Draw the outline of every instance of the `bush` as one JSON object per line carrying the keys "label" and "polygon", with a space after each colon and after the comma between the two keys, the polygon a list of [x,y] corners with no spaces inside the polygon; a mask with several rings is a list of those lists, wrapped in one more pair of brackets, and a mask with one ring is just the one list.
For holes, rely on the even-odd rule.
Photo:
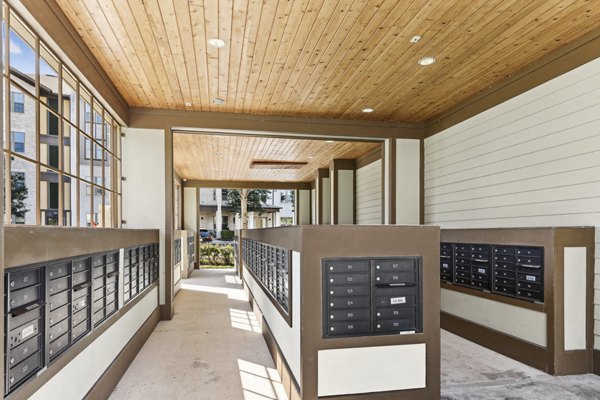
{"label": "bush", "polygon": [[221,231],[221,240],[228,241],[230,241],[234,239],[234,232],[230,230],[225,230]]}
{"label": "bush", "polygon": [[207,243],[202,243],[200,247],[200,258],[199,256],[200,265],[229,266],[233,266],[234,254],[234,247],[231,245],[227,245]]}

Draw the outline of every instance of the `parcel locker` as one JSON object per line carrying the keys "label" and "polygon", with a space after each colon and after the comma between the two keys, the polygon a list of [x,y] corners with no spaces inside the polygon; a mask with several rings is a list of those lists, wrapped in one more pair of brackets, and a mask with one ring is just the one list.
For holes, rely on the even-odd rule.
{"label": "parcel locker", "polygon": [[9,270],[5,274],[5,394],[10,393],[29,378],[37,373],[44,366],[44,358],[43,341],[45,326],[45,283],[43,266],[17,268]]}
{"label": "parcel locker", "polygon": [[454,254],[454,248],[452,243],[441,243],[440,248],[440,280],[444,282],[451,283],[453,282]]}

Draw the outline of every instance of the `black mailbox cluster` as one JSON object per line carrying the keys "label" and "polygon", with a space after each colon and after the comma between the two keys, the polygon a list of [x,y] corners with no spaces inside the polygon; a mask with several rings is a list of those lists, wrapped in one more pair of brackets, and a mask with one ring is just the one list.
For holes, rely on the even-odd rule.
{"label": "black mailbox cluster", "polygon": [[242,238],[242,255],[243,261],[248,269],[262,285],[267,293],[287,312],[289,312],[289,250],[268,244],[249,239]]}
{"label": "black mailbox cluster", "polygon": [[49,364],[55,360],[71,346],[117,309],[117,283],[119,252],[116,250],[105,253],[82,256],[70,259],[51,261],[46,263],[8,269],[5,273],[5,395],[10,393]]}
{"label": "black mailbox cluster", "polygon": [[544,272],[543,253],[543,247],[494,245],[483,244],[441,243],[440,254],[440,279],[445,282],[487,291],[508,296],[540,302],[544,302],[544,291],[543,276]]}
{"label": "black mailbox cluster", "polygon": [[194,236],[188,236],[188,245],[187,243],[188,249],[188,262],[189,268],[193,268],[194,264],[196,260],[195,253],[195,240]]}
{"label": "black mailbox cluster", "polygon": [[123,283],[124,303],[128,303],[152,283],[158,279],[159,273],[159,245],[156,243],[125,249],[124,260]]}
{"label": "black mailbox cluster", "polygon": [[108,317],[118,310],[118,300],[117,295],[119,268],[119,252],[113,252],[105,254],[99,255],[92,257],[93,275],[94,280],[93,285],[94,290],[93,295],[93,314],[92,321],[95,327]]}
{"label": "black mailbox cluster", "polygon": [[178,238],[174,240],[174,265],[176,265],[180,263],[182,259],[182,247],[181,249],[182,243],[181,238]]}
{"label": "black mailbox cluster", "polygon": [[323,337],[375,335],[422,332],[422,262],[420,257],[369,258],[322,259],[323,273]]}

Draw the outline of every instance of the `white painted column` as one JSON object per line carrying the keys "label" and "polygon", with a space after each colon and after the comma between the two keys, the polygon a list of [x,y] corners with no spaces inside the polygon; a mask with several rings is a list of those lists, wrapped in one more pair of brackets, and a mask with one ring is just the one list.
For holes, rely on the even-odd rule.
{"label": "white painted column", "polygon": [[215,216],[216,235],[219,239],[221,238],[222,218],[222,189],[218,188],[217,190],[216,188],[216,194],[217,208]]}
{"label": "white painted column", "polygon": [[275,212],[273,215],[273,227],[277,227],[281,226],[281,221],[280,212]]}
{"label": "white painted column", "polygon": [[253,212],[248,212],[247,217],[248,218],[247,225],[247,229],[254,229],[255,227],[255,213]]}
{"label": "white painted column", "polygon": [[416,139],[396,139],[396,224],[419,224],[420,220],[420,140]]}
{"label": "white painted column", "polygon": [[240,215],[239,213],[236,213],[234,217],[235,229],[238,230],[242,229],[242,224],[241,220]]}

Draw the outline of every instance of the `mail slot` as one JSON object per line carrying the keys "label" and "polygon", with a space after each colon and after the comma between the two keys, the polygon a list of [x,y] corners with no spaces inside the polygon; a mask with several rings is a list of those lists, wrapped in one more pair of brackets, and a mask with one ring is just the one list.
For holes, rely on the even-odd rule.
{"label": "mail slot", "polygon": [[517,287],[521,289],[531,290],[539,292],[543,292],[543,283],[533,283],[531,282],[522,281],[518,282]]}
{"label": "mail slot", "polygon": [[39,350],[41,342],[41,335],[38,335],[27,340],[21,344],[11,349],[7,356],[9,368],[10,368],[18,364],[32,354]]}
{"label": "mail slot", "polygon": [[48,348],[48,355],[49,355],[51,359],[57,356],[64,349],[69,345],[69,333],[66,333],[60,337],[50,342]]}
{"label": "mail slot", "polygon": [[517,260],[518,264],[521,265],[529,266],[534,267],[541,267],[542,263],[541,258],[535,257],[523,257],[519,256]]}
{"label": "mail slot", "polygon": [[402,271],[391,273],[376,273],[375,278],[375,283],[378,285],[390,284],[391,285],[413,285],[415,282],[415,270],[409,270],[407,271]]}
{"label": "mail slot", "polygon": [[365,321],[348,321],[346,322],[333,322],[329,324],[329,331],[331,335],[344,335],[353,334],[370,333],[370,323]]}
{"label": "mail slot", "polygon": [[369,297],[355,297],[357,298],[351,297],[353,298],[335,298],[329,300],[329,308],[333,309],[356,308],[369,307],[370,301]]}
{"label": "mail slot", "polygon": [[412,331],[416,330],[416,321],[413,317],[409,319],[405,319],[385,320],[378,321],[375,325],[375,331],[390,332],[403,331],[412,330]]}
{"label": "mail slot", "polygon": [[48,306],[50,310],[56,309],[68,303],[69,301],[69,291],[66,291],[50,296]]}
{"label": "mail slot", "polygon": [[72,263],[72,269],[73,273],[76,273],[87,269],[88,265],[88,259],[86,258],[81,258],[83,259],[73,260]]}
{"label": "mail slot", "polygon": [[111,262],[113,263],[108,263],[106,266],[106,274],[108,274],[112,272],[118,271],[118,263],[116,262]]}
{"label": "mail slot", "polygon": [[106,285],[108,285],[116,282],[117,278],[117,275],[115,274],[113,275],[107,275],[105,279]]}
{"label": "mail slot", "polygon": [[90,289],[89,283],[85,284],[83,285],[85,286],[79,286],[73,289],[72,292],[72,301],[74,302],[78,299],[85,296],[89,295],[90,291],[91,287]]}
{"label": "mail slot", "polygon": [[494,275],[496,276],[503,277],[509,277],[513,278],[515,277],[515,273],[514,271],[502,270],[497,269],[494,271]]}
{"label": "mail slot", "polygon": [[72,337],[74,340],[77,339],[86,333],[89,329],[87,320],[84,321],[80,323],[72,329]]}
{"label": "mail slot", "polygon": [[505,255],[499,254],[501,255],[495,255],[494,258],[495,262],[499,262],[514,263],[515,261],[515,256],[509,255]]}
{"label": "mail slot", "polygon": [[376,273],[381,272],[395,272],[410,271],[414,271],[415,267],[415,260],[411,258],[397,258],[399,259],[387,260],[375,260],[375,267]]}
{"label": "mail slot", "polygon": [[510,255],[514,255],[515,253],[515,247],[497,246],[495,246],[494,249],[494,254]]}
{"label": "mail slot", "polygon": [[498,277],[493,279],[496,284],[505,285],[506,285],[514,287],[515,286],[515,282],[514,279]]}
{"label": "mail slot", "polygon": [[329,320],[332,321],[360,321],[358,320],[368,321],[370,316],[369,309],[351,309],[332,311],[329,314]]}
{"label": "mail slot", "polygon": [[61,307],[50,312],[48,321],[50,325],[57,323],[63,320],[68,317],[69,313],[69,305],[65,305]]}
{"label": "mail slot", "polygon": [[535,291],[522,289],[518,289],[517,291],[517,295],[521,297],[527,298],[529,299],[542,301],[543,299],[543,294],[539,292]]}
{"label": "mail slot", "polygon": [[364,284],[369,283],[369,274],[351,274],[341,273],[339,274],[333,274],[329,275],[329,281],[330,285],[339,285],[360,284]]}
{"label": "mail slot", "polygon": [[59,337],[68,332],[70,325],[70,319],[68,318],[64,320],[55,324],[48,329],[48,337],[51,341],[52,340]]}
{"label": "mail slot", "polygon": [[57,264],[49,265],[47,268],[48,277],[51,279],[54,279],[66,276],[69,274],[68,263],[59,263]]}
{"label": "mail slot", "polygon": [[36,372],[40,369],[42,365],[42,361],[41,352],[37,351],[17,365],[11,368],[8,373],[8,384],[9,390],[11,390],[23,381]]}
{"label": "mail slot", "polygon": [[22,288],[27,287],[34,285],[38,285],[40,282],[40,269],[36,268],[18,272],[9,272],[10,288],[11,291],[15,291]]}
{"label": "mail slot", "polygon": [[40,318],[28,322],[18,327],[11,330],[8,336],[9,348],[13,348],[24,342],[29,339],[37,335],[40,331]]}
{"label": "mail slot", "polygon": [[54,279],[50,281],[48,285],[48,289],[50,294],[57,293],[67,290],[69,286],[70,277],[66,276],[65,277]]}
{"label": "mail slot", "polygon": [[381,307],[392,307],[400,305],[407,305],[412,306],[416,304],[414,295],[393,295],[391,296],[380,296],[376,297],[376,306]]}
{"label": "mail slot", "polygon": [[41,288],[39,284],[18,290],[12,291],[9,294],[10,301],[9,305],[9,309],[13,309],[36,301],[40,300],[41,296]]}
{"label": "mail slot", "polygon": [[520,256],[542,257],[543,249],[544,248],[538,247],[534,247],[530,248],[524,247],[518,247],[517,250],[517,254]]}
{"label": "mail slot", "polygon": [[518,275],[518,280],[521,281],[539,283],[542,281],[542,277],[538,274],[523,273],[519,272]]}
{"label": "mail slot", "polygon": [[108,263],[112,263],[118,260],[119,254],[118,252],[112,252],[106,254],[106,262]]}
{"label": "mail slot", "polygon": [[409,307],[387,308],[377,308],[376,313],[377,320],[393,319],[397,319],[416,318],[416,308],[411,306]]}
{"label": "mail slot", "polygon": [[90,276],[88,271],[84,270],[77,273],[73,274],[72,284],[74,286],[78,285],[82,283],[89,282],[90,280]]}
{"label": "mail slot", "polygon": [[330,286],[328,295],[332,297],[347,296],[368,296],[370,293],[370,287],[366,285],[359,286]]}
{"label": "mail slot", "polygon": [[499,284],[495,284],[494,287],[494,291],[502,293],[513,294],[514,296],[515,292],[515,287],[513,286],[508,286]]}
{"label": "mail slot", "polygon": [[515,264],[505,263],[500,262],[498,263],[494,263],[494,268],[497,270],[501,270],[514,271],[516,270],[516,266]]}
{"label": "mail slot", "polygon": [[103,265],[106,263],[105,259],[105,255],[96,255],[92,257],[92,266],[95,267],[102,265]]}

